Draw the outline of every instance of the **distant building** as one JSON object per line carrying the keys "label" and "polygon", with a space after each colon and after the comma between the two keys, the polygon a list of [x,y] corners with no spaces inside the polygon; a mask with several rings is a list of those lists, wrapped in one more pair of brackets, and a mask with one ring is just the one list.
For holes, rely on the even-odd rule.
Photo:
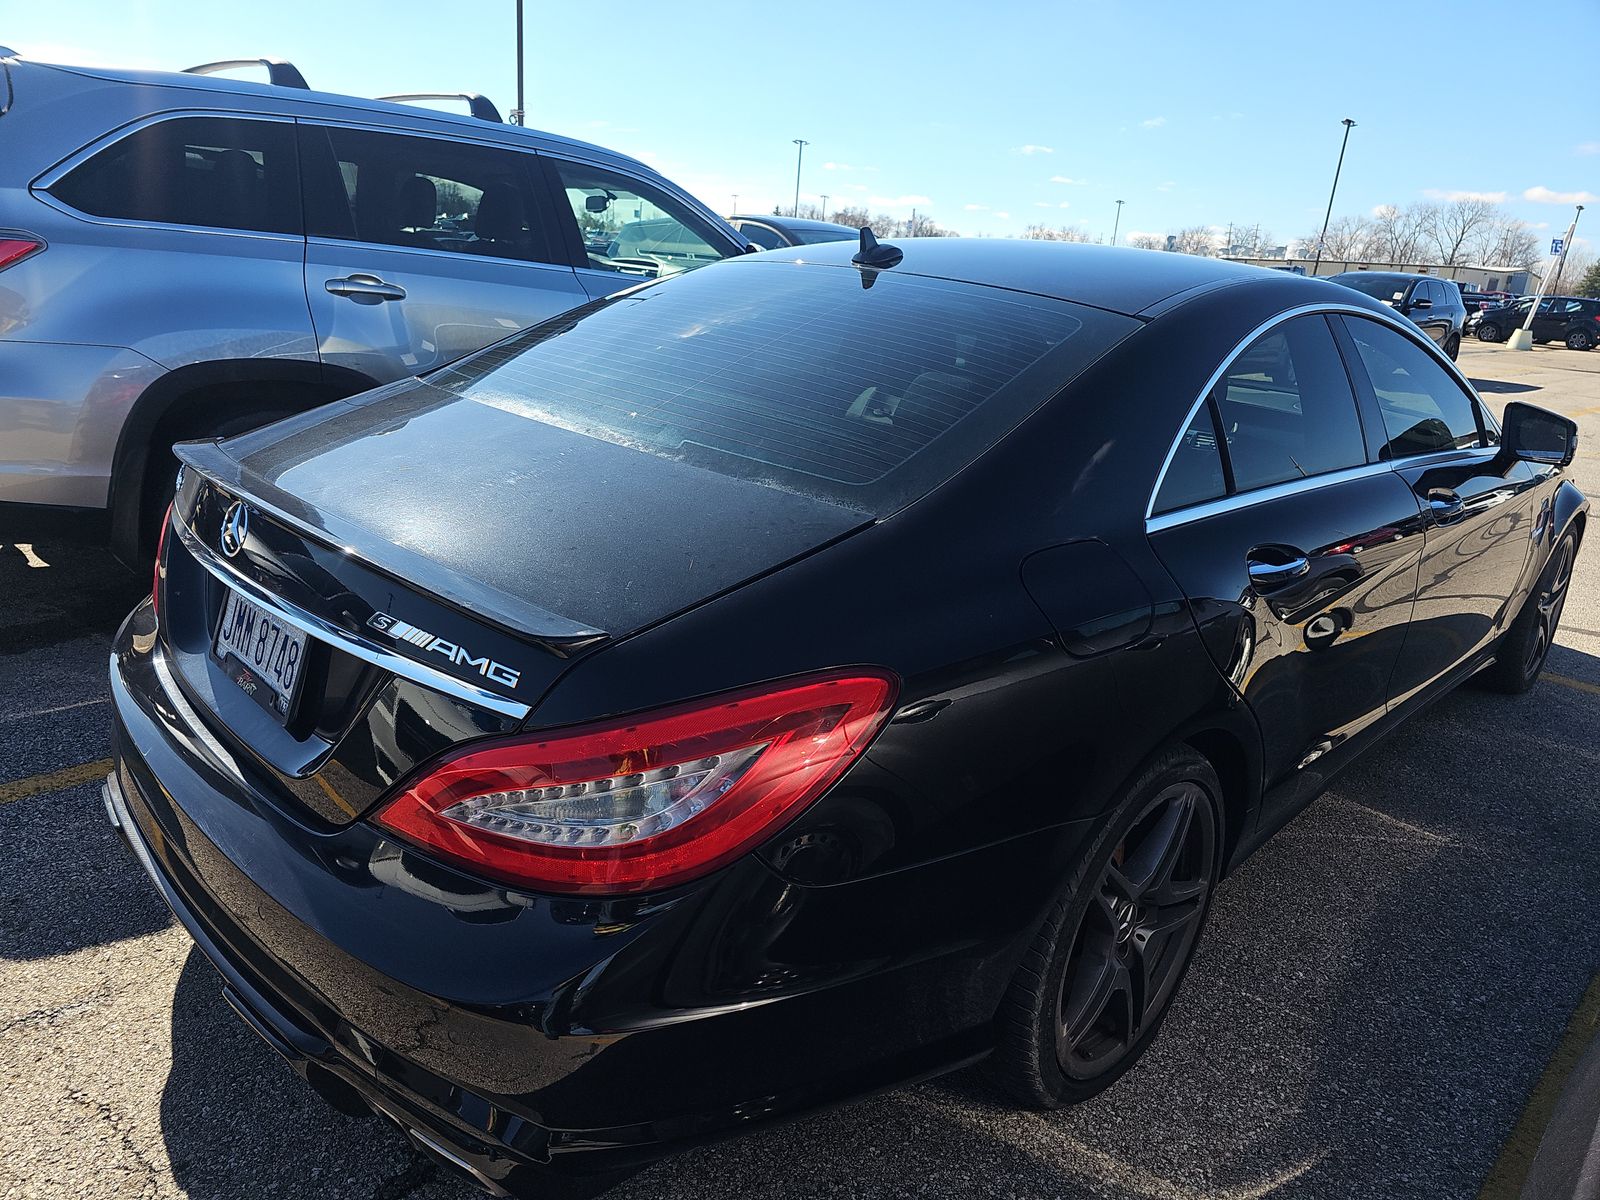
{"label": "distant building", "polygon": [[[1324,277],[1349,271],[1363,270],[1428,275],[1456,281],[1463,291],[1504,291],[1520,294],[1531,294],[1538,289],[1542,275],[1534,271],[1504,266],[1449,266],[1433,263],[1391,263],[1366,260],[1341,260],[1324,257],[1316,267],[1314,274]],[[1230,260],[1265,267],[1282,266],[1285,254],[1275,253],[1264,257],[1223,256]],[[1295,259],[1296,265],[1304,265],[1307,276],[1312,274],[1313,259],[1309,256]]]}

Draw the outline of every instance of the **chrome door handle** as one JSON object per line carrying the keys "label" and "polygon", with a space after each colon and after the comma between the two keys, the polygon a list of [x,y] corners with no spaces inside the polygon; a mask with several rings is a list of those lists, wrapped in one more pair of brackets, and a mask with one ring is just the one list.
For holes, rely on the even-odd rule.
{"label": "chrome door handle", "polygon": [[1250,559],[1247,564],[1248,575],[1252,584],[1259,587],[1274,587],[1303,576],[1310,570],[1309,559],[1303,556],[1298,556],[1281,563],[1268,563]]}
{"label": "chrome door handle", "polygon": [[1429,493],[1428,502],[1430,512],[1434,519],[1441,522],[1459,517],[1463,513],[1465,505],[1463,499],[1453,491],[1443,490],[1436,490]]}
{"label": "chrome door handle", "polygon": [[325,283],[325,290],[331,294],[355,298],[369,298],[377,300],[403,300],[407,294],[405,289],[399,285],[387,283],[377,276],[363,273],[355,273],[347,277],[328,279]]}

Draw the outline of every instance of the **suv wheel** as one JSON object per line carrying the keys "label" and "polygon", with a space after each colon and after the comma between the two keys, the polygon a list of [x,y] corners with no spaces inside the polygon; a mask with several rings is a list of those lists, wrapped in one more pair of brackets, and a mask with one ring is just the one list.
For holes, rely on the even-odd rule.
{"label": "suv wheel", "polygon": [[1476,330],[1476,335],[1480,341],[1492,343],[1500,340],[1501,335],[1497,326],[1488,322],[1480,322]]}
{"label": "suv wheel", "polygon": [[1583,351],[1591,350],[1595,344],[1595,337],[1588,330],[1580,328],[1571,331],[1566,335],[1565,344],[1568,349]]}
{"label": "suv wheel", "polygon": [[1458,357],[1460,349],[1461,341],[1460,337],[1456,335],[1451,335],[1447,340],[1444,347],[1445,352],[1452,362],[1456,361]]}

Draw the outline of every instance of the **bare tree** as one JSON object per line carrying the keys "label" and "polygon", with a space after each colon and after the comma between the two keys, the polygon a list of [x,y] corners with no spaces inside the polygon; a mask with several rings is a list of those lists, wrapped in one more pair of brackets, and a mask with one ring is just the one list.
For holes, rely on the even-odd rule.
{"label": "bare tree", "polygon": [[[1341,261],[1357,261],[1371,258],[1374,236],[1373,224],[1367,219],[1358,216],[1343,216],[1329,224],[1323,243],[1323,258]],[[1319,232],[1300,239],[1301,256],[1308,258],[1315,256]]]}
{"label": "bare tree", "polygon": [[1388,204],[1375,210],[1372,219],[1372,241],[1367,255],[1376,261],[1398,264],[1415,263],[1423,258],[1427,230],[1432,222],[1432,205],[1415,205],[1402,208]]}
{"label": "bare tree", "polygon": [[943,228],[924,215],[918,214],[913,218],[901,219],[883,213],[873,214],[863,207],[840,207],[833,212],[831,219],[835,223],[855,228],[868,227],[880,238],[917,236],[924,237],[949,237],[960,236],[953,231]]}
{"label": "bare tree", "polygon": [[1472,251],[1482,239],[1483,232],[1493,226],[1499,214],[1497,205],[1488,200],[1464,198],[1441,205],[1426,207],[1424,229],[1437,252],[1436,262],[1446,266],[1465,265],[1473,256]]}
{"label": "bare tree", "polygon": [[1215,237],[1209,226],[1197,225],[1179,230],[1173,237],[1172,249],[1181,253],[1203,256],[1209,256],[1215,253]]}
{"label": "bare tree", "polygon": [[1070,226],[1050,227],[1040,223],[1027,226],[1023,234],[1024,239],[1081,243],[1090,243],[1093,239],[1082,229]]}
{"label": "bare tree", "polygon": [[1540,253],[1542,247],[1538,233],[1526,223],[1516,218],[1498,214],[1496,221],[1480,232],[1475,255],[1484,265],[1513,267],[1525,270],[1537,267],[1544,256]]}
{"label": "bare tree", "polygon": [[1147,250],[1165,250],[1165,238],[1154,234],[1139,234],[1131,237],[1127,240],[1126,244],[1132,247]]}

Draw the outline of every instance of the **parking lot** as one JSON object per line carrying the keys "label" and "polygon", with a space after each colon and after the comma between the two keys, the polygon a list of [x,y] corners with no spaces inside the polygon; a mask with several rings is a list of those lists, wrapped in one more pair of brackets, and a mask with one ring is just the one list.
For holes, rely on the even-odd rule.
{"label": "parking lot", "polygon": [[[1376,748],[1220,889],[1208,934],[1161,1039],[1143,1064],[1097,1102],[1055,1114],[1009,1111],[974,1070],[668,1160],[617,1188],[618,1198],[874,1196],[1115,1197],[1513,1197],[1560,1073],[1548,1069],[1594,1021],[1600,932],[1592,907],[1600,893],[1600,549],[1581,556],[1562,632],[1542,683],[1519,699],[1462,688]],[[292,1076],[223,1003],[215,974],[170,917],[106,823],[98,792],[109,749],[105,656],[115,624],[149,587],[95,549],[45,540],[0,546],[0,1150],[0,1197],[464,1197],[383,1123],[339,1116]],[[1600,354],[1467,344],[1461,363],[1494,407],[1520,397],[1574,417],[1584,438],[1572,475],[1588,495],[1600,501]]]}

